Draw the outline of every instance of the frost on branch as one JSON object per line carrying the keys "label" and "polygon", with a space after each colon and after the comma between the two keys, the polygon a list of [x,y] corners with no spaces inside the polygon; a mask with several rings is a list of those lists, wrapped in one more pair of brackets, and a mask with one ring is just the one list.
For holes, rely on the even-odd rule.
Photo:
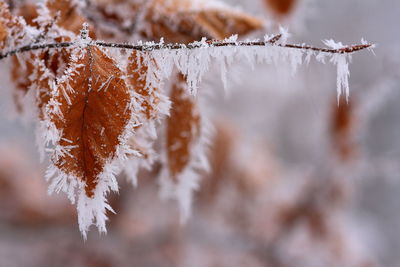
{"label": "frost on branch", "polygon": [[[206,72],[208,71],[210,64],[220,66],[222,80],[226,85],[226,74],[229,66],[234,62],[247,61],[254,69],[255,63],[262,63],[273,64],[278,66],[286,62],[291,66],[292,75],[296,72],[299,65],[309,62],[313,56],[321,63],[325,63],[327,58],[337,66],[337,87],[338,97],[343,92],[349,97],[348,62],[351,58],[351,52],[353,47],[340,46],[340,48],[326,49],[317,49],[303,45],[296,45],[286,44],[286,39],[279,40],[278,36],[286,35],[286,31],[281,34],[276,36],[265,36],[264,41],[254,40],[246,42],[238,41],[236,35],[219,42],[214,43],[205,39],[185,45],[182,44],[179,49],[175,47],[172,50],[167,47],[163,48],[164,43],[148,43],[144,44],[145,49],[151,51],[150,55],[160,68],[160,75],[166,79],[171,74],[171,70],[175,67],[184,75],[187,81],[189,90],[194,94],[197,92],[198,86]],[[349,52],[343,52],[339,49],[349,49],[344,51],[351,51]],[[162,48],[153,49],[159,46]]]}
{"label": "frost on branch", "polygon": [[[348,62],[350,59],[348,55],[344,54],[336,54],[331,57],[330,61],[337,66],[337,101],[339,104],[339,100],[343,92],[345,94],[346,98],[347,102],[348,101],[349,93],[349,76],[350,74],[349,69]],[[340,49],[344,47],[342,43],[340,42],[337,43],[332,40],[326,40],[324,41],[325,45],[326,45],[334,49]]]}

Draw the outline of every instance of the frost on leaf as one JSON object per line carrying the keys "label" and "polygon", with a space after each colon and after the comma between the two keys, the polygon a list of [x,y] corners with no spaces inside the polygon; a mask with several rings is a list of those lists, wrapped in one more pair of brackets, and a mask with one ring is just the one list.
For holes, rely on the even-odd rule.
{"label": "frost on leaf", "polygon": [[52,51],[48,50],[40,53],[29,53],[24,59],[15,57],[12,58],[11,77],[15,84],[14,99],[16,106],[18,112],[27,112],[23,106],[23,97],[30,91],[32,91],[40,121],[45,118],[45,110],[44,109],[50,98],[51,92],[51,85],[59,74],[64,70],[64,66],[68,61],[69,50],[66,49],[61,51]]}
{"label": "frost on leaf", "polygon": [[0,44],[0,48],[1,50],[4,46],[4,42],[6,39],[8,35],[8,21],[10,20],[11,16],[5,3],[4,2],[0,2]]}
{"label": "frost on leaf", "polygon": [[137,99],[138,105],[136,109],[140,124],[135,127],[135,135],[130,138],[128,142],[132,149],[139,151],[141,154],[141,158],[131,157],[125,166],[125,172],[129,181],[134,185],[137,185],[136,177],[138,169],[141,168],[150,169],[156,158],[156,153],[153,148],[153,144],[157,137],[156,130],[156,124],[163,116],[168,114],[169,106],[169,101],[161,90],[162,86],[162,81],[158,74],[159,69],[152,58],[145,52],[133,51],[130,56],[127,68],[127,80],[130,89]]}
{"label": "frost on leaf", "polygon": [[73,175],[84,181],[85,185],[85,191],[88,197],[93,196],[99,174],[103,171],[106,160],[114,158],[119,141],[119,137],[130,119],[130,96],[124,81],[121,77],[122,73],[115,67],[115,63],[98,48],[90,47],[80,55],[76,62],[71,63],[75,68],[70,75],[59,81],[55,91],[52,121],[61,134],[59,144],[66,151],[60,155],[56,154],[53,159],[56,166],[65,173]]}
{"label": "frost on leaf", "polygon": [[52,159],[54,166],[50,170],[49,176],[54,175],[52,187],[56,190],[64,190],[73,195],[75,185],[79,186],[79,194],[78,207],[80,228],[84,235],[95,218],[97,225],[101,231],[105,231],[105,209],[111,209],[105,202],[105,195],[110,189],[117,190],[115,177],[118,160],[125,155],[126,150],[123,145],[128,135],[132,116],[131,97],[122,72],[116,65],[113,59],[109,58],[102,50],[94,46],[88,46],[83,49],[78,48],[77,54],[73,54],[71,63],[64,76],[59,79],[49,103],[50,120],[56,130],[56,136],[49,136],[55,143]]}
{"label": "frost on leaf", "polygon": [[15,27],[20,27],[20,26],[16,20],[11,14],[5,2],[1,1],[0,4],[0,49],[2,49],[6,47],[6,41],[12,37],[12,29]]}
{"label": "frost on leaf", "polygon": [[[22,98],[27,92],[32,84],[31,77],[34,71],[34,66],[33,61],[36,56],[32,52],[27,55],[23,56],[12,56],[11,74],[11,78],[15,83],[16,87],[14,88],[16,89],[13,93],[13,99],[15,103],[17,112],[22,112],[23,110]],[[22,43],[22,40],[25,34],[23,29],[24,25],[23,20],[20,18],[13,17],[7,9],[1,12],[0,24],[6,26],[6,32],[5,39],[0,38],[0,43],[9,39],[7,43],[0,44],[0,48],[6,46],[11,47],[16,46]],[[24,9],[26,17],[27,17],[31,23],[32,19],[38,15],[31,8],[27,9]],[[4,8],[5,4],[4,3],[0,3],[4,7],[0,8],[0,9]],[[19,36],[19,38],[15,38],[15,36]],[[1,31],[1,25],[0,27],[0,33]]]}
{"label": "frost on leaf", "polygon": [[[12,57],[11,78],[16,84],[16,90],[14,92],[14,99],[17,107],[17,111],[24,112],[22,100],[28,91],[33,91],[32,94],[35,98],[40,120],[44,119],[43,109],[50,97],[50,84],[54,81],[56,76],[62,74],[69,59],[70,49],[48,50],[32,52],[22,55]],[[54,23],[55,21],[60,22],[60,15],[69,10],[69,13],[74,13],[72,7],[65,6],[64,12],[60,12],[56,10],[50,4],[49,9],[43,5],[36,7],[28,3],[21,6],[18,11],[36,34],[34,38],[35,43],[47,41],[50,42],[61,42],[70,41],[74,34],[68,32],[75,29],[70,29],[71,24],[64,23],[59,26]],[[61,3],[66,1],[49,1],[48,4],[53,2]]]}
{"label": "frost on leaf", "polygon": [[177,200],[180,208],[181,222],[185,222],[190,215],[193,191],[198,189],[201,171],[207,171],[209,166],[205,155],[205,151],[207,147],[208,135],[206,124],[200,114],[200,109],[198,103],[198,97],[191,95],[187,87],[188,85],[180,74],[172,86],[170,97],[172,103],[170,116],[166,121],[166,135],[164,144],[165,148],[164,165],[163,169],[160,175],[160,181],[161,189],[160,193],[162,198]]}
{"label": "frost on leaf", "polygon": [[0,52],[5,52],[6,50],[10,50],[23,43],[29,41],[31,41],[30,37],[32,37],[28,33],[26,29],[26,23],[21,17],[12,15],[9,10],[7,5],[4,1],[0,1]]}
{"label": "frost on leaf", "polygon": [[200,115],[194,97],[189,94],[184,81],[181,77],[174,85],[172,89],[171,96],[172,105],[170,117],[167,120],[167,136],[166,140],[168,169],[171,176],[176,182],[178,177],[188,165],[191,159],[191,150],[193,143],[196,143],[199,137],[200,119]]}
{"label": "frost on leaf", "polygon": [[129,63],[127,67],[127,72],[129,84],[132,89],[140,96],[141,102],[141,112],[146,120],[153,120],[157,118],[159,114],[158,111],[158,107],[161,100],[160,92],[160,88],[153,86],[158,84],[158,77],[154,75],[152,79],[148,79],[149,67],[150,62],[146,62],[146,58],[145,53],[136,51],[133,51],[129,59]]}
{"label": "frost on leaf", "polygon": [[45,120],[45,108],[49,101],[51,97],[52,84],[54,83],[56,78],[60,73],[63,69],[64,66],[69,60],[68,56],[70,51],[68,50],[61,51],[46,51],[38,55],[34,62],[35,68],[33,75],[32,87],[35,91],[35,98],[40,120]]}

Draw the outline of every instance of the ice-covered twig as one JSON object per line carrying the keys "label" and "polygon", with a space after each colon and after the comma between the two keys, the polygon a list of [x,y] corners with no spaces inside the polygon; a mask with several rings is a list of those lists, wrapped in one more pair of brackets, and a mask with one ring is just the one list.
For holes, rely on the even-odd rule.
{"label": "ice-covered twig", "polygon": [[13,50],[8,51],[4,53],[0,53],[0,60],[16,54],[26,52],[44,49],[61,48],[66,48],[71,47],[76,44],[74,43],[76,42],[61,42],[57,43],[53,43],[35,44],[31,44],[23,46]]}
{"label": "ice-covered twig", "polygon": [[[157,43],[153,42],[149,42],[136,44],[118,43],[105,42],[101,41],[91,41],[90,44],[105,47],[142,51],[167,50],[198,49],[197,48],[228,47],[244,47],[267,46],[277,46],[292,49],[308,50],[332,54],[348,54],[373,47],[373,44],[361,44],[343,47],[338,49],[313,47],[308,45],[288,44],[283,44],[277,43],[281,36],[280,33],[267,40],[261,41],[257,40],[253,41],[231,41],[209,40],[202,42],[195,42],[187,44],[171,43],[167,43],[161,42]],[[0,60],[13,55],[20,53],[43,49],[64,48],[72,47],[78,44],[75,42],[61,42],[57,43],[29,44],[6,52],[0,53]]]}

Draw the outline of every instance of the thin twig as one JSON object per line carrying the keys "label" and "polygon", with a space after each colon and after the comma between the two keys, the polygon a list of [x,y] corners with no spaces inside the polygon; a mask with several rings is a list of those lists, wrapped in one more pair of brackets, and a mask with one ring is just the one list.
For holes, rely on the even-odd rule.
{"label": "thin twig", "polygon": [[[266,41],[239,41],[235,42],[231,41],[216,41],[196,42],[185,45],[186,44],[170,43],[151,43],[139,44],[113,43],[98,41],[93,41],[88,45],[95,45],[103,47],[143,51],[164,50],[172,50],[191,49],[215,47],[243,47],[266,46],[277,46],[286,48],[308,50],[319,52],[334,54],[347,54],[352,53],[372,47],[372,44],[365,44],[348,46],[338,49],[319,48],[306,45],[284,44],[276,43],[281,37],[281,35],[277,35]],[[57,43],[31,44],[3,53],[0,53],[0,60],[15,54],[43,49],[62,48],[66,48],[78,45],[76,42],[59,42]]]}
{"label": "thin twig", "polygon": [[52,28],[59,18],[59,13],[57,13],[57,14],[53,16],[53,18],[50,22],[45,25],[43,32],[42,32],[35,38],[34,43],[38,43],[44,39],[48,33],[51,28]]}
{"label": "thin twig", "polygon": [[36,44],[32,44],[28,45],[3,53],[0,54],[0,60],[13,55],[20,53],[38,50],[44,49],[59,48],[67,48],[72,46],[76,43],[72,42],[60,42],[58,43],[54,43]]}
{"label": "thin twig", "polygon": [[270,44],[274,44],[281,39],[282,35],[283,34],[278,34],[274,36],[268,40],[269,45]]}

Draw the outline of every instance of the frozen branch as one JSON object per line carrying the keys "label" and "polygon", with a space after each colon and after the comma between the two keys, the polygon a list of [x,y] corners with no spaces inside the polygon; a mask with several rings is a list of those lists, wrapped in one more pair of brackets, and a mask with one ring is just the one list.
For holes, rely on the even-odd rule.
{"label": "frozen branch", "polygon": [[[105,47],[123,49],[142,51],[167,50],[198,49],[196,48],[228,47],[239,47],[272,46],[277,46],[291,49],[310,50],[316,52],[321,52],[331,54],[348,54],[373,47],[373,44],[362,44],[343,47],[338,49],[320,48],[307,45],[289,44],[283,44],[277,43],[281,36],[280,33],[265,41],[229,41],[211,40],[189,43],[190,44],[166,43],[161,42],[157,43],[151,42],[135,44],[105,42],[101,41],[93,41],[89,44]],[[59,42],[57,43],[30,44],[0,54],[0,60],[13,55],[20,53],[44,49],[48,49],[67,48],[79,45],[79,42]]]}

